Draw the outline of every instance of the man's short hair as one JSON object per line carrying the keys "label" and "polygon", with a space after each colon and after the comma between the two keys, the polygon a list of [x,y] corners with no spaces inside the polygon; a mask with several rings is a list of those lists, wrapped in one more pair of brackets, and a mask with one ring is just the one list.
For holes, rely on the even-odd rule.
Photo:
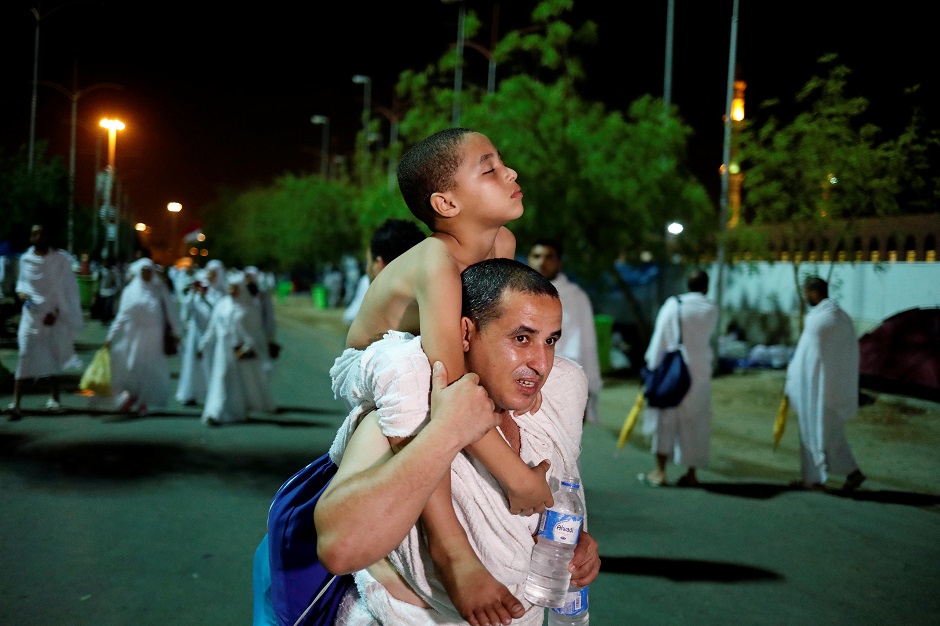
{"label": "man's short hair", "polygon": [[490,322],[501,317],[503,313],[501,306],[503,292],[510,291],[559,298],[557,290],[550,281],[528,265],[512,259],[502,258],[493,258],[476,263],[466,268],[461,274],[462,286],[462,316],[469,317],[480,330]]}
{"label": "man's short hair", "polygon": [[828,282],[817,276],[809,276],[804,281],[803,286],[805,291],[818,293],[824,298],[828,298]]}
{"label": "man's short hair", "polygon": [[429,136],[412,147],[403,154],[398,166],[398,179],[400,191],[407,206],[414,216],[434,231],[437,216],[430,204],[431,196],[436,193],[449,191],[455,187],[455,177],[461,161],[461,147],[467,135],[475,131],[460,127],[445,129]]}
{"label": "man's short hair", "polygon": [[373,260],[379,257],[387,264],[412,247],[416,244],[425,239],[426,236],[414,221],[402,219],[388,218],[376,229],[371,238],[369,248],[370,256]]}
{"label": "man's short hair", "polygon": [[709,278],[707,273],[703,270],[694,270],[689,276],[687,280],[687,287],[692,292],[696,292],[707,293],[709,285]]}

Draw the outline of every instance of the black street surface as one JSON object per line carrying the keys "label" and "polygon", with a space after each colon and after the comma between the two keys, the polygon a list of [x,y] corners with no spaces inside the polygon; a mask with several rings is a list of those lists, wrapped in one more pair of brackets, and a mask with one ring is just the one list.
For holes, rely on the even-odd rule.
{"label": "black street surface", "polygon": [[[267,509],[275,491],[289,475],[328,449],[345,410],[331,393],[328,370],[344,345],[338,312],[315,312],[308,297],[294,296],[277,305],[282,352],[272,382],[279,409],[274,415],[254,415],[247,424],[210,429],[199,422],[197,409],[173,404],[144,418],[118,416],[105,404],[72,393],[79,377],[76,372],[62,397],[63,411],[52,415],[43,409],[47,395],[37,388],[24,398],[24,419],[15,423],[0,420],[0,544],[2,551],[0,625],[249,625],[252,617],[252,556],[265,531]],[[722,425],[717,414],[711,468],[700,471],[703,488],[648,487],[636,475],[651,468],[652,456],[637,433],[623,449],[616,446],[620,425],[636,394],[636,382],[610,381],[602,395],[602,425],[585,427],[581,465],[591,532],[598,540],[603,561],[601,574],[590,590],[592,624],[602,624],[936,624],[940,608],[940,456],[931,448],[913,455],[910,442],[883,440],[853,446],[866,471],[866,451],[877,451],[886,472],[868,471],[870,478],[854,495],[793,491],[787,484],[799,476],[793,420],[778,454],[757,448],[740,424]],[[102,342],[105,328],[89,320],[77,346],[86,364]],[[0,348],[1,362],[12,371],[16,361],[15,339],[6,338]],[[716,401],[721,388],[735,379],[715,379]],[[4,406],[13,399],[8,388],[0,399]],[[934,423],[928,441],[935,441],[940,423]],[[670,465],[671,480],[680,470]]]}

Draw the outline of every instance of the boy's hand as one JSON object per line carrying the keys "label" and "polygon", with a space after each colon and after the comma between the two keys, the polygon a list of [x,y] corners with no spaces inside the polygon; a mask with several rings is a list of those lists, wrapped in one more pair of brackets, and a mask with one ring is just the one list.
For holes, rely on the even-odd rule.
{"label": "boy's hand", "polygon": [[501,417],[495,411],[495,405],[485,390],[479,384],[479,378],[476,374],[468,373],[448,386],[446,367],[439,361],[434,363],[432,372],[430,405],[432,422],[440,422],[448,424],[450,429],[458,436],[461,448],[476,442],[501,422]]}
{"label": "boy's hand", "polygon": [[506,486],[510,512],[526,516],[543,512],[547,508],[552,506],[554,502],[549,486],[545,477],[550,467],[550,462],[546,459],[531,469],[526,478],[526,484],[513,488]]}
{"label": "boy's hand", "polygon": [[500,624],[509,625],[513,618],[521,618],[525,612],[523,605],[509,591],[505,586],[493,577],[477,558],[465,558],[451,561],[445,567],[437,567],[437,572],[453,604],[463,618],[473,626],[484,626]]}
{"label": "boy's hand", "polygon": [[595,539],[582,530],[576,545],[575,551],[568,569],[571,573],[571,583],[581,587],[587,586],[595,580],[599,574],[601,561],[598,550],[598,544]]}

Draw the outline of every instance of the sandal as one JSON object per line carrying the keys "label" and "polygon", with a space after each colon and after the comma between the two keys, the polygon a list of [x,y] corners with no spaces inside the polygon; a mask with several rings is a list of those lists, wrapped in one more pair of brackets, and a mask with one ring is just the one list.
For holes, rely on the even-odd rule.
{"label": "sandal", "polygon": [[641,482],[651,487],[660,487],[665,486],[666,482],[664,477],[659,479],[653,478],[650,474],[640,473],[637,475],[637,479]]}

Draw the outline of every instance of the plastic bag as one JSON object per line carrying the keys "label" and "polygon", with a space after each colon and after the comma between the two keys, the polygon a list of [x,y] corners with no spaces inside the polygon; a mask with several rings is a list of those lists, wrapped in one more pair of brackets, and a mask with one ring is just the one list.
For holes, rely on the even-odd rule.
{"label": "plastic bag", "polygon": [[83,390],[91,391],[96,395],[106,396],[111,394],[111,362],[109,348],[102,347],[96,353],[80,379],[79,388]]}

